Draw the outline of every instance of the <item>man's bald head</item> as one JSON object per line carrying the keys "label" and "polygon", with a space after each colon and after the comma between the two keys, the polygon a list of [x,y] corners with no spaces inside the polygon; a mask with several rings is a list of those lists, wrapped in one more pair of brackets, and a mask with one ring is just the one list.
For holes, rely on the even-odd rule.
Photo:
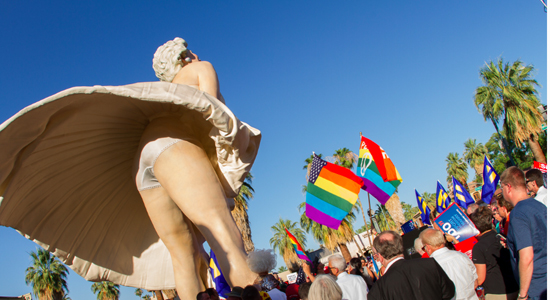
{"label": "man's bald head", "polygon": [[444,246],[446,241],[445,237],[444,237],[443,233],[438,230],[428,228],[421,232],[419,237],[424,245],[429,245],[435,248],[440,248]]}

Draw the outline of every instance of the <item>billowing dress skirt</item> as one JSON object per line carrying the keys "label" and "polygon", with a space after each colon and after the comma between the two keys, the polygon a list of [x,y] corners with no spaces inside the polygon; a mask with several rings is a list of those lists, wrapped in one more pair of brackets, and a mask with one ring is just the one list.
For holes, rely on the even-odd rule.
{"label": "billowing dress skirt", "polygon": [[100,86],[71,88],[28,106],[0,125],[0,225],[12,227],[54,254],[85,279],[94,281],[107,280],[120,284],[154,290],[175,288],[173,269],[169,253],[155,231],[136,187],[133,169],[142,134],[152,118],[165,114],[179,117],[183,126],[192,126],[195,135],[206,152],[230,202],[237,194],[256,157],[261,136],[258,130],[237,119],[223,103],[208,94],[189,86],[163,82],[146,82],[122,86]]}

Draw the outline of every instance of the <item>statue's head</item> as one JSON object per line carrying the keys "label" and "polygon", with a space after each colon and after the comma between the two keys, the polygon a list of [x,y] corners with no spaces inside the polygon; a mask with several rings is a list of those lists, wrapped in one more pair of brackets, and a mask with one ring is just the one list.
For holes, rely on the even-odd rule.
{"label": "statue's head", "polygon": [[178,37],[167,42],[158,48],[154,55],[153,62],[153,68],[155,71],[157,77],[162,81],[171,82],[184,65],[191,62],[191,59],[188,55],[187,43],[181,38]]}

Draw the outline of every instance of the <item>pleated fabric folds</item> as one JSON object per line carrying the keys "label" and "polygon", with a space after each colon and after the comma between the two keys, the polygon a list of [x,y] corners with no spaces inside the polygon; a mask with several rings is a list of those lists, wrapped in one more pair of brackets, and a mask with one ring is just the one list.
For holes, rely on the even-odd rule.
{"label": "pleated fabric folds", "polygon": [[181,116],[182,126],[192,126],[218,175],[228,199],[236,196],[256,157],[261,137],[260,131],[237,119],[227,107],[217,99],[192,87],[164,82],[147,82],[121,86],[99,86],[70,88],[27,107],[0,125],[0,225],[12,227],[54,254],[85,279],[94,281],[107,280],[120,284],[154,290],[175,288],[171,259],[167,249],[154,230],[137,189],[132,170],[142,133],[153,117],[164,113]]}

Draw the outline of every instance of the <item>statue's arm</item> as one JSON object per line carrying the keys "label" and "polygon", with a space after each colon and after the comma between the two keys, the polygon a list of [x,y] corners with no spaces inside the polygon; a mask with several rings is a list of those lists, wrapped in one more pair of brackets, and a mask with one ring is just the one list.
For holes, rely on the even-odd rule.
{"label": "statue's arm", "polygon": [[219,90],[219,83],[216,71],[215,70],[211,63],[202,60],[200,70],[198,74],[199,89],[215,97],[221,101],[225,103],[225,102]]}

